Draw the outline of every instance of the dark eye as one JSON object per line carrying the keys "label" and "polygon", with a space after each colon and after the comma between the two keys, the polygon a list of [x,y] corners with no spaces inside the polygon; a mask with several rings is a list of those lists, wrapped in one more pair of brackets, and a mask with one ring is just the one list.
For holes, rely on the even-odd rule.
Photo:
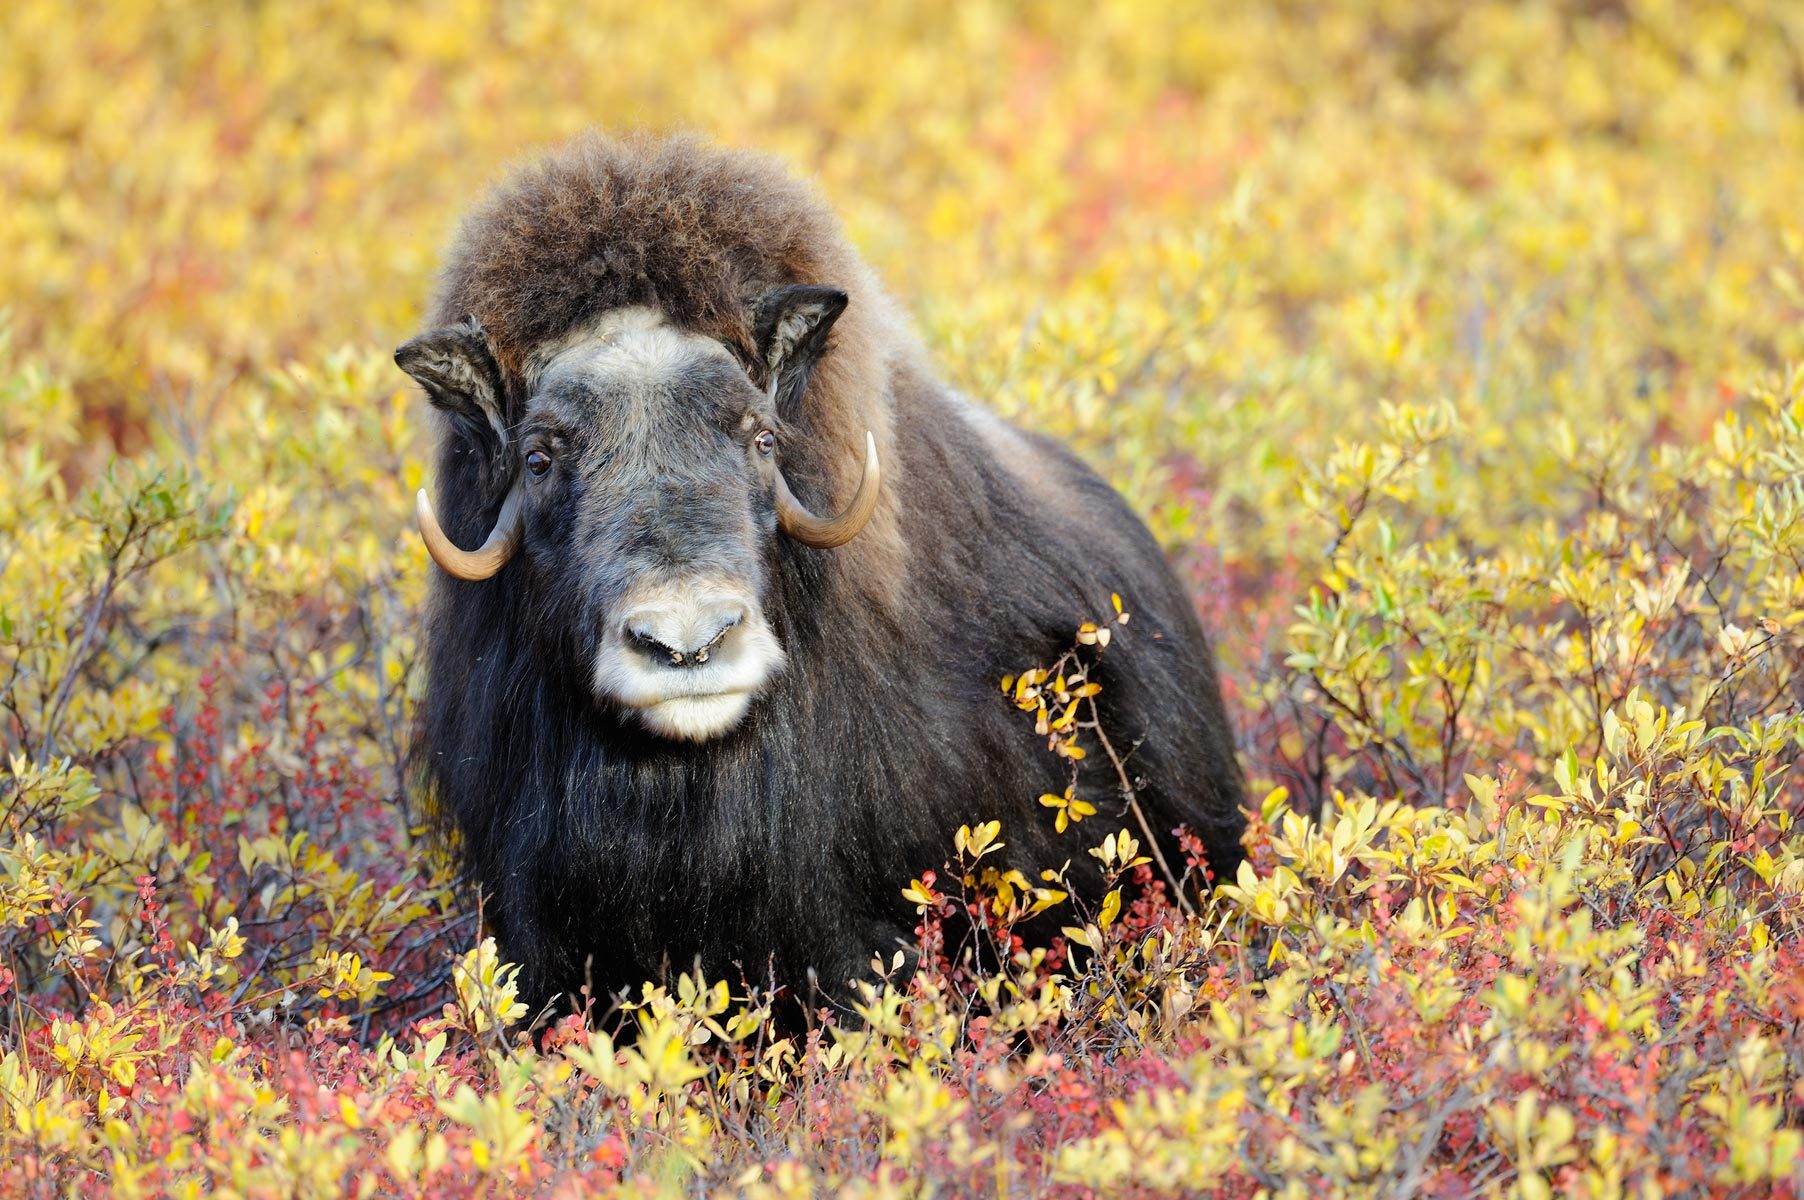
{"label": "dark eye", "polygon": [[773,453],[776,443],[776,438],[772,430],[766,429],[757,433],[753,439],[753,443],[761,455],[768,456]]}
{"label": "dark eye", "polygon": [[551,457],[543,451],[536,450],[529,453],[524,460],[528,472],[535,478],[543,476],[549,469],[551,465]]}

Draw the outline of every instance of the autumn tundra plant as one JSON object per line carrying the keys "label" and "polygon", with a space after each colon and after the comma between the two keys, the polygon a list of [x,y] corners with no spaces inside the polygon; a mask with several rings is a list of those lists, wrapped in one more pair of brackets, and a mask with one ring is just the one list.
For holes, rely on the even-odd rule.
{"label": "autumn tundra plant", "polygon": [[[1804,434],[1804,134],[1798,5],[1725,2],[961,5],[408,5],[88,5],[12,0],[0,50],[0,788],[0,1195],[305,1196],[1797,1197],[1804,1189],[1804,836],[1798,832]],[[884,813],[909,835],[925,810],[947,818],[911,850],[843,874],[891,909],[897,940],[852,964],[859,983],[800,1012],[762,974],[676,962],[543,1024],[536,990],[435,838],[411,751],[432,678],[419,630],[442,580],[411,526],[415,490],[427,485],[456,546],[476,548],[496,516],[434,460],[435,412],[391,361],[396,342],[456,322],[420,310],[456,216],[477,187],[598,123],[698,130],[719,145],[769,150],[825,197],[950,387],[1075,449],[1145,522],[1210,631],[1247,785],[1243,861],[1205,890],[1209,853],[1144,801],[1140,731],[1112,707],[1119,680],[1159,654],[1159,597],[1112,569],[1080,596],[1009,577],[942,609],[944,678],[871,674],[886,737],[950,695],[979,715],[882,776]],[[875,418],[837,430],[771,425],[791,497],[829,521],[856,497],[871,429],[885,504],[921,481]],[[765,526],[767,621],[786,640],[777,594],[880,547],[883,505],[845,546],[817,550]],[[830,926],[810,869],[831,853],[804,828],[767,855],[799,925]],[[941,813],[941,761],[994,767],[994,797]],[[857,291],[828,334],[805,404],[877,304]],[[972,653],[967,633],[1006,624],[1025,594],[1042,642]],[[1035,512],[1096,500],[1041,470],[1023,484]],[[557,564],[529,519],[512,574]],[[662,912],[725,902],[685,874]],[[949,553],[926,580],[980,575]]]}
{"label": "autumn tundra plant", "polygon": [[[405,827],[369,827],[380,774],[319,753],[322,707],[297,680],[295,717],[277,687],[253,697],[269,741],[223,746],[218,717],[234,664],[209,668],[190,714],[145,712],[135,729],[171,724],[170,753],[135,759],[130,689],[107,692],[89,660],[65,704],[55,666],[81,651],[84,623],[9,628],[22,679],[43,671],[47,686],[14,687],[13,729],[33,747],[54,727],[85,766],[12,764],[5,886],[11,1047],[1,1061],[19,1190],[112,1177],[126,1163],[151,1193],[193,1178],[330,1190],[357,1176],[398,1195],[564,1185],[602,1190],[650,1174],[756,1189],[851,1177],[893,1191],[923,1177],[975,1191],[1002,1177],[1031,1190],[1240,1195],[1257,1188],[1432,1193],[1500,1177],[1525,1196],[1610,1188],[1637,1177],[1674,1190],[1753,1194],[1786,1186],[1795,1166],[1804,862],[1794,824],[1798,717],[1770,705],[1797,666],[1785,627],[1744,641],[1728,632],[1705,696],[1754,674],[1739,725],[1707,726],[1635,687],[1605,710],[1596,750],[1559,755],[1543,784],[1472,772],[1440,804],[1335,793],[1313,821],[1273,790],[1254,814],[1249,860],[1194,920],[1165,901],[1123,785],[1045,793],[1038,819],[1068,858],[1093,861],[1105,888],[1096,904],[1067,894],[1058,860],[1031,874],[1006,864],[1011,827],[991,819],[954,829],[942,869],[896,887],[915,917],[914,962],[875,961],[841,1017],[821,1013],[801,1032],[779,1028],[769,991],[686,974],[641,990],[597,1029],[575,1016],[529,1042],[517,971],[485,940],[454,960],[439,993],[400,1011],[434,932],[440,952],[468,943],[420,876],[379,883]],[[177,475],[103,479],[75,513],[38,522],[91,540],[63,569],[109,599],[88,645],[133,654],[179,559],[128,549],[152,526],[175,556],[217,545],[239,515]],[[1108,760],[1088,708],[1094,663],[1135,654],[1144,628],[1127,596],[1121,612],[1078,627],[1066,655],[1020,671],[995,701],[1048,762]],[[1714,478],[1700,511],[1754,512],[1804,438],[1804,373],[1764,384],[1730,425],[1769,434],[1768,449],[1727,466],[1728,433],[1701,448],[1685,479]],[[1385,760],[1346,726],[1349,763],[1376,774]],[[1039,919],[1063,927],[1049,947],[1017,938],[1016,926]],[[353,874],[328,848],[375,841]],[[1406,517],[1414,498],[1402,487],[1383,504]],[[1314,712],[1350,722],[1344,708],[1321,699]]]}

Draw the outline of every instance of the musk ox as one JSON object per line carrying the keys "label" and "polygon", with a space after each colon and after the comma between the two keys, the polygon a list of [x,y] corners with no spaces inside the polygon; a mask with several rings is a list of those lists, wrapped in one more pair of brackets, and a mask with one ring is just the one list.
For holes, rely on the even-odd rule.
{"label": "musk ox", "polygon": [[1151,826],[1195,830],[1218,877],[1240,862],[1240,779],[1210,649],[1186,593],[1142,522],[1104,481],[1055,441],[1011,426],[941,383],[919,341],[819,200],[770,161],[685,140],[591,139],[567,147],[501,185],[467,219],[448,256],[430,328],[395,355],[443,415],[436,470],[437,515],[421,490],[420,530],[437,564],[427,619],[428,675],[416,761],[528,998],[544,1002],[590,982],[598,996],[698,963],[713,976],[840,987],[912,939],[916,913],[900,894],[910,875],[943,862],[958,825],[1000,817],[1012,863],[1030,870],[1071,861],[1074,882],[1094,903],[1100,880],[1083,848],[1124,823],[1119,782],[1099,754],[1084,762],[1078,792],[1102,810],[1080,833],[1059,835],[1037,797],[1064,789],[1068,771],[996,687],[1002,675],[1057,658],[1081,620],[1107,613],[1112,590],[1127,598],[1134,624],[1100,661],[1100,718],[1124,753]]}

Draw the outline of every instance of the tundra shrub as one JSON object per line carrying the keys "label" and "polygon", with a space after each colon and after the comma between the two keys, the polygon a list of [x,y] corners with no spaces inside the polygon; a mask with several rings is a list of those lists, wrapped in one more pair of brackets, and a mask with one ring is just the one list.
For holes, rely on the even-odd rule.
{"label": "tundra shrub", "polygon": [[[1804,27],[1795,4],[994,5],[893,4],[780,11],[741,0],[714,6],[232,5],[200,19],[163,5],[15,2],[0,63],[0,725],[0,1191],[6,1194],[543,1195],[1799,1195],[1804,1183],[1804,836],[1800,833],[1804,606]],[[507,162],[591,124],[681,126],[781,153],[815,176],[962,387],[1008,417],[1072,441],[1150,515],[1217,633],[1255,809],[1247,865],[1208,895],[1193,862],[1153,862],[1128,793],[1045,795],[1041,817],[1112,885],[1095,912],[1073,904],[1052,861],[1037,875],[994,867],[1010,831],[976,812],[941,862],[899,863],[889,879],[920,911],[915,961],[879,959],[856,1008],[787,1027],[755,980],[672,977],[540,1031],[407,798],[424,556],[407,527],[425,408],[390,364],[454,213]],[[1141,650],[1130,593],[1118,613],[1072,612],[1073,654],[983,684],[1051,754],[1132,755],[1132,733],[1099,724],[1083,664]],[[1027,918],[1064,930],[1048,949],[1017,938]]]}

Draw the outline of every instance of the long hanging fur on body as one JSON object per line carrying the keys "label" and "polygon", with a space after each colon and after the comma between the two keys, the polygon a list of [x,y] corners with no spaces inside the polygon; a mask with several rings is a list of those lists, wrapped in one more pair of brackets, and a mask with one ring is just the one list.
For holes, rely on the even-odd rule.
{"label": "long hanging fur on body", "polygon": [[[1081,620],[1107,614],[1111,590],[1124,596],[1134,620],[1102,658],[1102,716],[1172,861],[1181,856],[1168,831],[1187,824],[1204,839],[1216,875],[1231,874],[1240,860],[1241,786],[1211,653],[1187,595],[1141,522],[1103,481],[1052,440],[1015,430],[940,384],[906,324],[817,198],[770,161],[685,140],[581,140],[506,182],[473,212],[450,254],[435,315],[439,326],[478,321],[502,375],[506,423],[519,422],[544,353],[609,310],[642,304],[726,345],[762,387],[750,304],[772,286],[832,284],[850,297],[800,401],[802,440],[785,442],[783,470],[803,500],[828,509],[855,486],[864,430],[875,434],[885,478],[876,517],[849,546],[823,552],[775,535],[766,547],[767,613],[790,661],[738,729],[705,744],[659,740],[596,703],[582,670],[547,653],[533,631],[562,611],[530,590],[522,561],[481,584],[436,575],[428,624],[429,678],[417,758],[502,943],[535,1001],[590,983],[603,995],[674,967],[802,985],[811,971],[831,992],[910,939],[915,914],[899,893],[910,877],[945,860],[958,824],[1001,818],[1009,862],[1031,873],[1066,863],[1092,903],[1101,884],[1084,849],[1126,824],[1112,768],[1093,754],[1078,787],[1102,811],[1061,837],[1036,797],[1065,788],[1068,770],[996,689],[1001,676],[1057,657]],[[437,464],[445,527],[464,546],[481,541],[517,468],[447,421]]]}

